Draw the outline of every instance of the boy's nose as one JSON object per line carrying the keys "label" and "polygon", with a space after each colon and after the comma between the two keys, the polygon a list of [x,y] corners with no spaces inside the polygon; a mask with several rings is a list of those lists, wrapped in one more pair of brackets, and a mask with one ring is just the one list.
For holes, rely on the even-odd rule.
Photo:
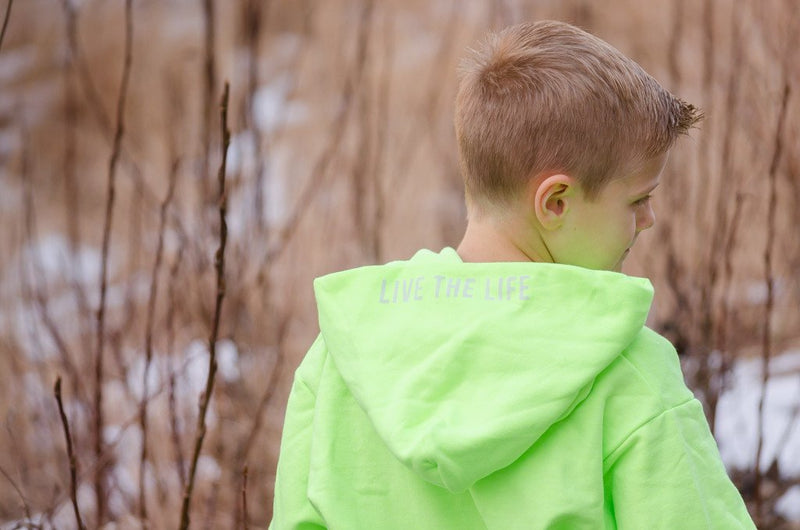
{"label": "boy's nose", "polygon": [[637,224],[636,229],[637,233],[643,231],[652,227],[655,223],[655,214],[652,208],[648,204],[648,207],[641,209],[637,216]]}

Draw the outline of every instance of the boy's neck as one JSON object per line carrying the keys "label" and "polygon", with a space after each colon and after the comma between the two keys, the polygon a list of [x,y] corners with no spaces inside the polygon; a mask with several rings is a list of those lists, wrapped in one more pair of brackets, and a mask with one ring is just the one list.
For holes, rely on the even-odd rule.
{"label": "boy's neck", "polygon": [[541,262],[552,262],[552,260],[544,247],[543,252],[537,251],[528,241],[518,241],[513,236],[516,232],[512,226],[505,226],[509,223],[498,222],[486,217],[478,221],[471,219],[468,223],[464,236],[456,251],[464,262],[526,262],[530,261]]}

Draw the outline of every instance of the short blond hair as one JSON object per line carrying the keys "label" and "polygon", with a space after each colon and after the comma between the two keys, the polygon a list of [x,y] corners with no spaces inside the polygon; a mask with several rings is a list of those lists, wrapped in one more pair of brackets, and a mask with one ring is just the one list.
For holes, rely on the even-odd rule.
{"label": "short blond hair", "polygon": [[460,162],[468,204],[483,209],[509,204],[531,177],[546,171],[563,172],[576,178],[587,197],[594,198],[610,180],[639,163],[668,152],[678,136],[687,132],[702,116],[698,109],[671,94],[636,63],[602,40],[569,24],[552,20],[512,26],[492,35],[463,61],[456,104],[455,123]]}

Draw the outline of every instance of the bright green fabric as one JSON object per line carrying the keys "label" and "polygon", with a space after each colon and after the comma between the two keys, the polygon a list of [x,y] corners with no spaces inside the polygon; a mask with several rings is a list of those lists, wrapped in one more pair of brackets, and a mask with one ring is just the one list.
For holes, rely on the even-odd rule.
{"label": "bright green fabric", "polygon": [[442,529],[721,529],[755,528],[736,489],[727,477],[700,406],[684,384],[674,347],[644,325],[653,295],[648,280],[563,265],[532,263],[463,264],[452,248],[438,253],[421,251],[409,261],[345,271],[315,281],[321,333],[297,371],[288,406],[276,481],[273,530],[330,528],[343,530]]}

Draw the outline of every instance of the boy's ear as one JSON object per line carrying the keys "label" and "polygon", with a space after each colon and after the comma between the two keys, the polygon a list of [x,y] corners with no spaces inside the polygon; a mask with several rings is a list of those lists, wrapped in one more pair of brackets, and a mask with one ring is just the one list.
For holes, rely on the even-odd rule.
{"label": "boy's ear", "polygon": [[572,196],[575,190],[576,182],[572,177],[562,174],[554,174],[543,179],[536,188],[533,198],[533,206],[535,215],[544,228],[552,230],[561,226],[564,216],[569,210],[568,198]]}

